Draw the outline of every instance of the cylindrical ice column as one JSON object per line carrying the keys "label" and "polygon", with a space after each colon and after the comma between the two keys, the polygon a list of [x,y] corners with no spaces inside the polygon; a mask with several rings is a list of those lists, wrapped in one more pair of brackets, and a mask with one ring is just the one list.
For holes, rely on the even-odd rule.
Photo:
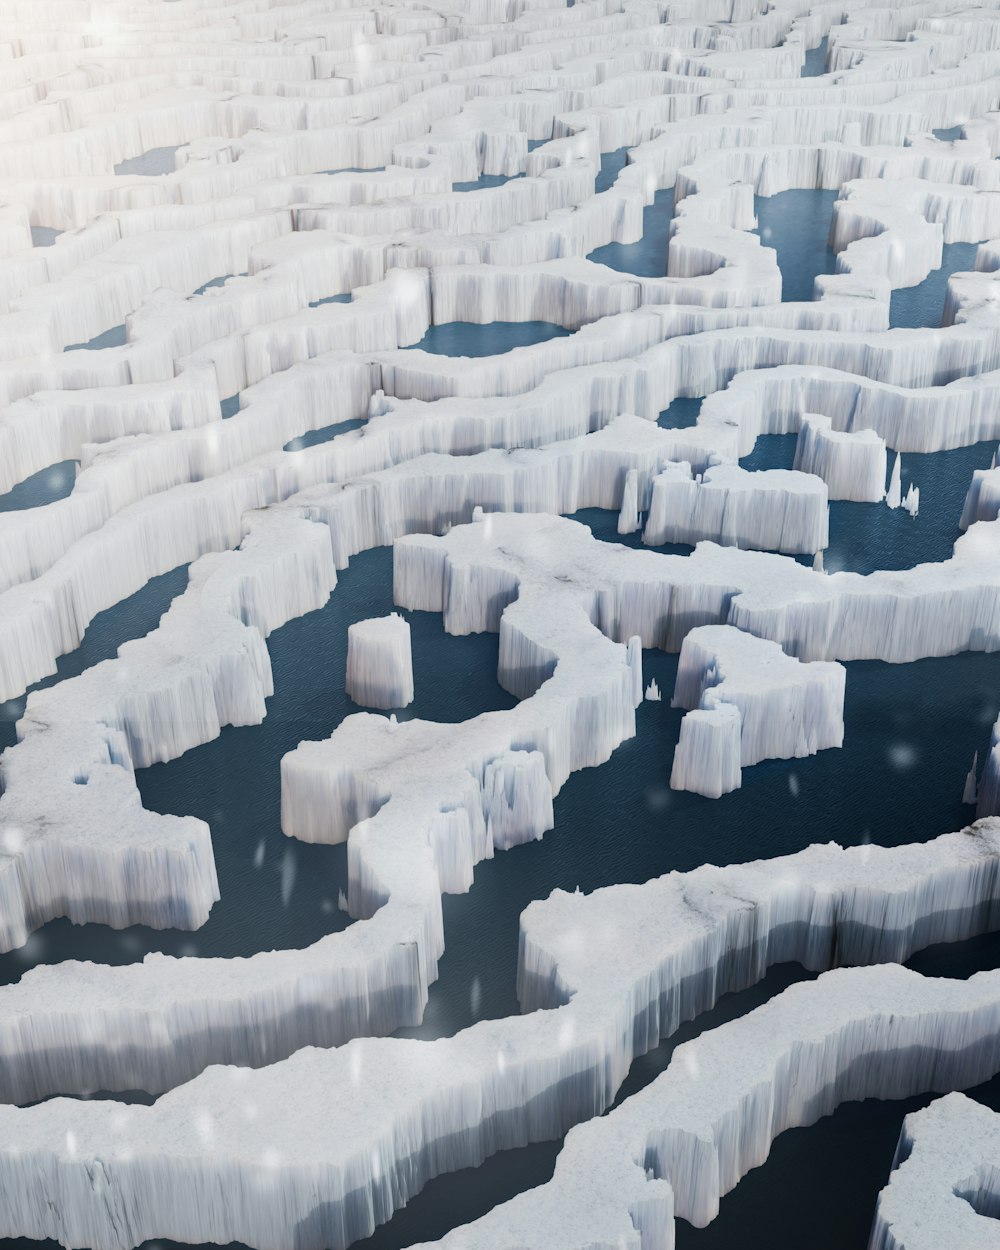
{"label": "cylindrical ice column", "polygon": [[689,790],[709,798],[717,798],[741,787],[741,715],[738,708],[730,704],[723,704],[713,710],[696,710],[688,713],[681,722],[680,735],[675,751],[670,781],[671,789]]}
{"label": "cylindrical ice column", "polygon": [[386,710],[406,706],[413,700],[413,681],[410,626],[397,612],[384,617],[366,619],[351,625],[348,630],[346,692],[353,701],[363,706]]}

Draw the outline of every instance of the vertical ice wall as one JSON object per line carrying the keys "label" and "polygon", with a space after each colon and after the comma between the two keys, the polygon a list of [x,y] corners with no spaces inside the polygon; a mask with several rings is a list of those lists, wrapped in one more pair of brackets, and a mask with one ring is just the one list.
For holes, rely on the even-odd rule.
{"label": "vertical ice wall", "polygon": [[693,479],[689,465],[683,462],[669,465],[653,481],[649,516],[642,540],[648,545],[667,543],[696,543],[705,539],[725,545],[785,552],[811,554],[828,546],[827,491],[820,478],[796,471],[776,470],[750,472],[732,464],[714,465]]}
{"label": "vertical ice wall", "polygon": [[717,798],[741,787],[741,756],[742,718],[739,708],[732,704],[724,704],[709,710],[693,710],[683,718],[671,768],[670,785],[672,789],[693,791],[709,798]]}
{"label": "vertical ice wall", "polygon": [[846,672],[841,664],[821,662],[805,664],[785,654],[779,646],[726,625],[696,627],[685,636],[680,652],[672,706],[690,709],[683,719],[670,784],[715,798],[740,786],[740,768],[773,758],[797,758],[843,744],[844,732],[843,714]]}
{"label": "vertical ice wall", "polygon": [[395,612],[384,618],[373,618],[353,623],[348,628],[346,689],[350,698],[360,705],[379,709],[402,708],[412,702],[414,693],[410,629],[409,623]]}
{"label": "vertical ice wall", "polygon": [[861,429],[849,432],[834,430],[830,418],[807,413],[803,417],[796,445],[794,468],[802,472],[815,474],[826,482],[830,499],[877,502],[884,498],[887,460],[885,443],[874,430]]}
{"label": "vertical ice wall", "polygon": [[[136,3],[91,20],[68,5],[9,0],[0,198],[0,490],[66,458],[82,463],[71,495],[0,522],[0,699],[19,695],[79,643],[89,622],[161,572],[209,554],[158,631],[80,680],[32,697],[3,772],[0,944],[13,945],[51,914],[118,923],[199,923],[217,894],[207,826],[142,811],[131,770],[263,717],[271,679],[263,637],[284,620],[321,605],[351,552],[480,518],[504,552],[487,560],[417,542],[399,559],[407,596],[439,605],[454,628],[500,627],[501,681],[533,707],[450,738],[364,718],[345,805],[354,912],[371,918],[308,949],[237,961],[157,960],[125,970],[72,966],[37,973],[7,999],[4,1079],[25,1097],[135,1083],[163,1089],[218,1061],[253,1063],[417,1021],[441,946],[440,889],[468,889],[476,859],[549,828],[553,790],[571,768],[600,762],[630,731],[642,687],[642,645],[681,649],[692,627],[731,620],[810,660],[871,655],[894,661],[997,645],[997,539],[988,481],[972,484],[964,537],[951,560],[897,575],[819,577],[780,559],[704,545],[683,565],[600,554],[572,530],[493,514],[617,509],[621,533],[634,533],[668,461],[691,465],[669,538],[810,554],[826,545],[819,487],[735,469],[761,433],[795,432],[816,411],[858,448],[866,428],[906,455],[997,437],[994,246],[950,285],[941,330],[886,332],[892,285],[922,280],[948,243],[997,233],[996,117],[995,14],[856,4],[831,40],[824,79],[799,80],[802,46],[817,46],[835,15],[821,7],[681,0],[665,13],[477,2],[462,10],[297,16],[260,3],[216,9]],[[257,1195],[239,1235],[328,1245],[364,1227],[442,1162],[473,1161],[503,1133],[593,1112],[628,1062],[630,1014],[645,1045],[661,1003],[641,996],[614,1011],[573,1008],[577,1039],[567,1047],[559,1019],[497,1023],[481,1048],[388,1061],[400,1105],[377,1108],[348,1092],[376,1053],[358,1045],[330,1064],[331,1084],[378,1146],[340,1133],[332,1166],[309,1133],[313,1108],[285,1070],[265,1074],[267,1116],[301,1108],[286,1151],[231,1127],[247,1108],[221,1080],[223,1113],[184,1101],[152,1171],[108,1108],[109,1135],[62,1132],[85,1109],[55,1104],[30,1122],[58,1128],[5,1175],[0,1199],[58,1194],[48,1232],[95,1246],[177,1217],[194,1239],[226,1239],[234,1173]],[[674,1196],[624,1156],[576,1171],[572,1202],[548,1210],[540,1193],[520,1245],[548,1235],[670,1240]],[[793,187],[839,190],[832,237],[840,272],[817,279],[815,301],[783,304],[775,254],[752,234],[754,197]],[[754,1103],[727,1110],[716,1161],[703,1126],[651,1153],[704,1183],[676,1194],[700,1211],[747,1141],[755,1160],[769,1139]],[[541,320],[572,334],[476,361],[408,351],[433,323]],[[654,192],[673,187],[675,218],[658,277],[624,274],[583,258],[604,244],[636,242]],[[726,775],[738,774],[755,706],[775,703],[775,692],[686,717],[674,766],[702,767],[690,731],[703,716],[728,723]],[[359,748],[368,733],[397,782],[407,750],[448,756],[448,768],[388,802]],[[946,939],[966,930],[929,919],[984,893],[952,864],[914,931]],[[817,894],[775,903],[775,927],[807,928],[826,955],[852,937],[815,922]],[[707,396],[696,427],[658,431],[654,420],[676,397]],[[171,172],[150,177],[114,172],[158,147],[172,150]],[[595,195],[601,153],[626,147],[629,158],[611,187]],[[916,516],[920,497],[895,466],[889,501]],[[695,951],[685,969],[712,982],[712,952]],[[940,1052],[956,1023],[945,1012],[929,1032]],[[851,1066],[850,1041],[828,1033],[823,1045]],[[511,179],[500,187],[453,191],[484,174]],[[944,143],[925,132],[960,122],[964,137]],[[740,922],[719,945],[738,966]],[[806,875],[829,884],[817,854]],[[328,430],[369,418],[362,432]]]}
{"label": "vertical ice wall", "polygon": [[997,1243],[996,1221],[1000,1208],[1000,1118],[994,1110],[956,1092],[938,1100],[926,1108],[905,1116],[889,1181],[879,1196],[868,1250],[928,1250],[945,1245],[962,1247],[966,1250],[988,1250]]}

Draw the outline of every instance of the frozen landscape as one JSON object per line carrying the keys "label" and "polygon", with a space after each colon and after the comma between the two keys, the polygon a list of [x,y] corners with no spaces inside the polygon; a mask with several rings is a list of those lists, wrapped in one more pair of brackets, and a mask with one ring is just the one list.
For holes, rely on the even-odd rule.
{"label": "frozen landscape", "polygon": [[988,1250],[1000,1234],[1000,0],[8,0],[0,9],[0,1250],[173,1250],[184,1245],[266,1250]]}

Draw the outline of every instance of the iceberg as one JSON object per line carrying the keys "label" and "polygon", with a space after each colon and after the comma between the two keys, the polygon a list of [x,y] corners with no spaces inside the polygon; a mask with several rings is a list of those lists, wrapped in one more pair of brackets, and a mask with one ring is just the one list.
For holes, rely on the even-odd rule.
{"label": "iceberg", "polygon": [[864,502],[879,502],[884,498],[887,462],[885,441],[873,430],[861,429],[849,431],[833,430],[830,418],[813,414],[804,414],[796,443],[794,470],[814,474],[826,482],[830,499]]}
{"label": "iceberg", "polygon": [[804,664],[784,653],[778,644],[754,637],[728,625],[694,627],[685,637],[681,647],[672,706],[689,709],[683,717],[670,785],[715,798],[740,787],[740,769],[767,759],[800,758],[843,743],[846,671],[841,664],[818,661]]}
{"label": "iceberg", "polygon": [[926,1250],[947,1244],[985,1250],[995,1241],[995,1216],[1000,1198],[997,1178],[1000,1173],[1000,1115],[961,1093],[952,1093],[905,1117],[889,1181],[879,1195],[868,1250]]}
{"label": "iceberg", "polygon": [[347,692],[354,702],[362,706],[385,709],[406,707],[413,699],[413,674],[409,623],[395,612],[388,616],[355,622],[348,627],[347,675],[346,682]]}
{"label": "iceberg", "polygon": [[[478,1161],[492,1150],[551,1135],[609,1105],[633,1058],[722,994],[758,979],[769,963],[799,958],[809,967],[903,959],[918,945],[966,936],[997,920],[996,821],[928,843],[896,848],[817,846],[781,860],[671,874],[644,885],[615,885],[588,895],[558,891],[523,914],[519,994],[527,1015],[480,1023],[454,1037],[430,1042],[361,1037],[335,1050],[306,1049],[258,1071],[216,1066],[148,1107],[60,1100],[0,1109],[0,1165],[10,1200],[0,1214],[0,1231],[122,1250],[154,1236],[217,1238],[276,1248],[297,1234],[305,1247],[345,1246],[371,1229],[431,1175]],[[446,1237],[443,1244],[524,1245],[525,1217],[558,1219],[565,1245],[613,1245],[636,1209],[650,1211],[661,1238],[669,1238],[675,1213],[701,1226],[715,1216],[720,1197],[766,1157],[773,1138],[787,1127],[812,1122],[847,1098],[900,1097],[917,1090],[969,1087],[1000,1068],[998,974],[991,972],[953,983],[887,965],[833,971],[678,1049],[669,1069],[640,1094],[570,1133],[552,1180]],[[579,1185],[595,1196],[600,1225],[578,1223]],[[587,935],[614,944],[621,958],[596,962]],[[216,1169],[223,1165],[241,1183],[220,1186]],[[99,1152],[102,1165],[99,1189],[88,1180]],[[317,1117],[320,1090],[338,1090]],[[641,1160],[654,1158],[652,1177]]]}
{"label": "iceberg", "polygon": [[[814,982],[793,986],[760,1008],[678,1047],[666,1072],[611,1112],[569,1132],[551,1181],[522,1194],[432,1244],[445,1250],[470,1245],[506,1250],[557,1236],[559,1246],[591,1250],[637,1250],[646,1245],[673,1247],[675,1217],[702,1228],[717,1215],[720,1200],[747,1172],[765,1162],[774,1138],[789,1128],[812,1124],[846,1100],[905,1097],[917,1092],[971,1087],[994,1074],[999,1065],[997,973],[981,973],[967,981],[927,979],[899,966],[831,971]],[[967,1202],[958,1224],[948,1218],[961,1203],[920,1157],[910,1171],[903,1162],[896,1194],[891,1182],[881,1197],[873,1247],[882,1250],[897,1246],[951,1244],[957,1230],[981,1231]],[[983,1107],[979,1120],[990,1118],[993,1138],[976,1131],[958,1157],[994,1161],[995,1116]],[[917,1228],[917,1241],[895,1242],[887,1225],[910,1193],[914,1195],[904,1226]],[[971,1196],[992,1201],[992,1184],[953,1170],[950,1157],[947,1170]],[[956,1132],[941,1141],[941,1162],[949,1155]],[[961,1244],[989,1246],[989,1237]],[[916,1222],[928,1216],[926,1230]]]}
{"label": "iceberg", "polygon": [[712,465],[694,479],[688,462],[670,463],[652,482],[649,514],[643,536],[644,544],[654,546],[666,543],[694,544],[707,540],[726,546],[811,555],[829,545],[827,490],[821,479],[808,471],[768,470],[751,472],[733,464]]}
{"label": "iceberg", "polygon": [[[122,925],[140,922],[198,927],[217,895],[208,831],[203,821],[181,821],[167,839],[185,867],[166,870],[155,889],[152,878],[133,906],[103,885],[128,872],[130,829],[147,826],[163,838],[172,819],[142,811],[131,769],[174,757],[216,736],[224,724],[259,724],[272,684],[264,637],[286,621],[323,605],[336,583],[336,572],[357,552],[392,541],[412,529],[468,522],[479,506],[480,525],[493,523],[477,501],[493,506],[549,507],[556,511],[619,505],[626,477],[634,467],[647,484],[661,462],[668,433],[639,419],[624,417],[605,430],[547,448],[464,456],[429,455],[349,482],[292,495],[285,506],[237,515],[233,528],[247,532],[238,551],[205,556],[192,566],[189,587],[149,636],[126,644],[121,655],[49,690],[31,694],[17,744],[0,758],[0,822],[14,848],[5,861],[5,925],[0,931],[0,947],[19,946],[36,926],[57,913]],[[607,746],[595,746],[597,761],[632,732],[630,714],[615,709]],[[638,702],[637,643],[625,658],[632,707]],[[62,865],[70,844],[80,858],[72,873],[46,865],[52,856]],[[39,579],[21,589],[27,602],[40,585]],[[27,619],[21,626],[35,647],[40,645]],[[148,534],[154,534],[155,509],[147,514]],[[116,868],[105,845],[115,844]],[[87,596],[98,588],[83,581]]]}
{"label": "iceberg", "polygon": [[[811,5],[804,0],[668,0],[658,6],[501,0],[418,7],[130,5],[125,18],[8,0],[0,136],[0,494],[64,459],[80,464],[68,498],[0,516],[0,699],[14,698],[54,671],[96,616],[165,571],[190,562],[189,584],[151,633],[73,679],[31,694],[0,768],[0,949],[14,949],[48,919],[195,928],[219,895],[208,825],[143,809],[134,772],[264,717],[273,682],[265,638],[286,621],[323,606],[353,554],[392,543],[397,606],[439,612],[451,632],[498,631],[500,682],[520,703],[456,726],[361,713],[282,760],[282,823],[292,837],[347,844],[349,928],[306,947],[234,960],[150,957],[138,965],[40,965],[0,992],[0,1100],[0,1140],[0,1233],[120,1250],[152,1237],[320,1250],[363,1238],[433,1176],[572,1127],[553,1180],[445,1239],[452,1246],[671,1247],[675,1214],[701,1225],[779,1133],[850,1098],[965,1086],[1000,1068],[997,974],[949,984],[894,968],[836,970],[679,1049],[664,1077],[605,1117],[633,1059],[700,1011],[789,958],[812,969],[901,960],[920,947],[997,927],[997,822],[907,848],[815,847],[796,855],[533,902],[522,917],[517,985],[524,1013],[427,1043],[385,1036],[419,1022],[444,949],[443,893],[471,889],[477,863],[549,831],[554,797],[574,769],[599,765],[636,731],[636,708],[662,695],[643,667],[643,646],[680,652],[674,702],[685,709],[671,780],[711,796],[735,789],[743,767],[840,745],[846,659],[891,661],[1000,648],[1000,496],[991,469],[974,475],[951,559],[898,572],[822,574],[829,500],[883,498],[888,447],[896,456],[887,502],[918,516],[919,488],[903,484],[899,458],[999,438],[1000,74],[994,13],[946,3]],[[910,1216],[940,1246],[993,1190],[986,1119],[951,1099],[909,1126],[876,1222],[887,1250]],[[838,272],[816,277],[812,301],[784,301],[776,252],[755,234],[754,198],[793,188],[836,190],[831,236]],[[413,698],[407,622],[395,616],[352,626],[346,685],[355,699],[388,712]],[[415,347],[433,325],[540,320],[570,334],[494,357],[443,357]],[[891,291],[922,281],[957,240],[981,242],[973,273],[951,275],[940,328],[889,330]],[[604,245],[638,243],[652,206],[672,218],[657,273],[629,274],[587,258]],[[617,512],[619,534],[696,545],[688,558],[601,543],[568,515],[590,507]],[[747,473],[737,463],[763,434],[798,434],[796,470]],[[1000,812],[1000,728],[995,728],[979,784],[974,760],[963,796],[983,814]],[[163,1094],[152,1107],[47,1098],[128,1088]],[[655,422],[675,398],[702,399],[697,425],[663,430]],[[803,51],[829,39],[823,76],[801,79]]]}

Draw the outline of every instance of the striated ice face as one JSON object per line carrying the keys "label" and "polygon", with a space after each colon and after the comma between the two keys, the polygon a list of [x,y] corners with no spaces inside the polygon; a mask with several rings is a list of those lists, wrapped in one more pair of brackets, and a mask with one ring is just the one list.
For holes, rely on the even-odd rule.
{"label": "striated ice face", "polygon": [[[278,0],[8,0],[0,16],[0,1236],[126,1250],[153,1239],[331,1250],[370,1235],[436,1176],[479,1166],[488,1154],[567,1134],[552,1177],[442,1238],[452,1248],[670,1250],[677,1215],[700,1228],[784,1129],[811,1124],[846,1100],[970,1088],[1000,1072],[1000,983],[994,970],[954,982],[900,967],[915,951],[992,932],[1000,921],[1000,722],[994,695],[969,708],[962,767],[952,779],[954,717],[924,725],[919,661],[1000,650],[1000,481],[993,447],[957,487],[940,467],[946,454],[1000,440],[1000,8],[951,0],[470,0],[352,7]],[[993,1246],[998,1163],[995,1116],[949,1096],[905,1121],[870,1250]],[[948,824],[918,829],[838,827],[839,842],[821,844],[813,757],[845,755],[857,726],[876,747],[855,766],[896,795],[936,770],[954,795]],[[273,890],[273,909],[292,916],[317,862],[310,853],[343,846],[343,886],[323,883],[320,926],[298,945],[256,939],[202,957],[202,933],[252,876]],[[656,771],[627,782],[656,822],[658,860],[575,862],[560,794],[592,776],[602,850],[641,841],[603,788],[642,734],[665,743]],[[334,605],[323,619],[345,654],[334,681],[317,679],[289,737],[268,736],[281,674],[270,635]],[[727,995],[792,960],[820,976],[685,1042],[660,1075],[610,1111],[635,1061]],[[265,834],[239,825],[235,753],[212,781],[220,799],[177,789],[168,803],[146,801],[146,769],[237,740],[242,776],[265,773],[271,803]],[[496,634],[496,710],[481,711],[474,678],[420,666],[421,613],[454,638]],[[185,565],[186,584],[94,663],[88,631]],[[739,843],[717,837],[766,776],[781,776],[770,822],[800,850],[770,855],[748,821]],[[904,706],[882,706],[877,734],[853,712],[880,665],[915,666]],[[821,193],[823,235],[759,206],[771,197]],[[522,889],[517,947],[490,909],[503,871]],[[589,892],[552,889],[537,843],[551,838]],[[353,588],[358,559],[391,547],[378,605]],[[671,843],[674,804],[698,804],[697,860]],[[862,532],[866,575],[826,557],[849,522]],[[122,929],[123,964],[84,958],[99,927]],[[328,640],[296,657],[301,673],[329,676]],[[150,932],[191,931],[177,955],[160,955]],[[446,896],[473,892],[460,944]],[[921,558],[928,532],[945,535],[947,559]],[[426,715],[428,692],[446,684],[445,716]],[[441,1018],[448,994],[462,998],[462,1028]],[[886,534],[913,560],[879,564]]]}
{"label": "striated ice face", "polygon": [[905,1245],[916,1250],[938,1244],[960,1244],[974,1250],[996,1244],[996,1221],[1000,1208],[1000,1119],[994,1111],[960,1094],[950,1094],[904,1119],[891,1177],[879,1196],[870,1243],[876,1250],[898,1250]]}

